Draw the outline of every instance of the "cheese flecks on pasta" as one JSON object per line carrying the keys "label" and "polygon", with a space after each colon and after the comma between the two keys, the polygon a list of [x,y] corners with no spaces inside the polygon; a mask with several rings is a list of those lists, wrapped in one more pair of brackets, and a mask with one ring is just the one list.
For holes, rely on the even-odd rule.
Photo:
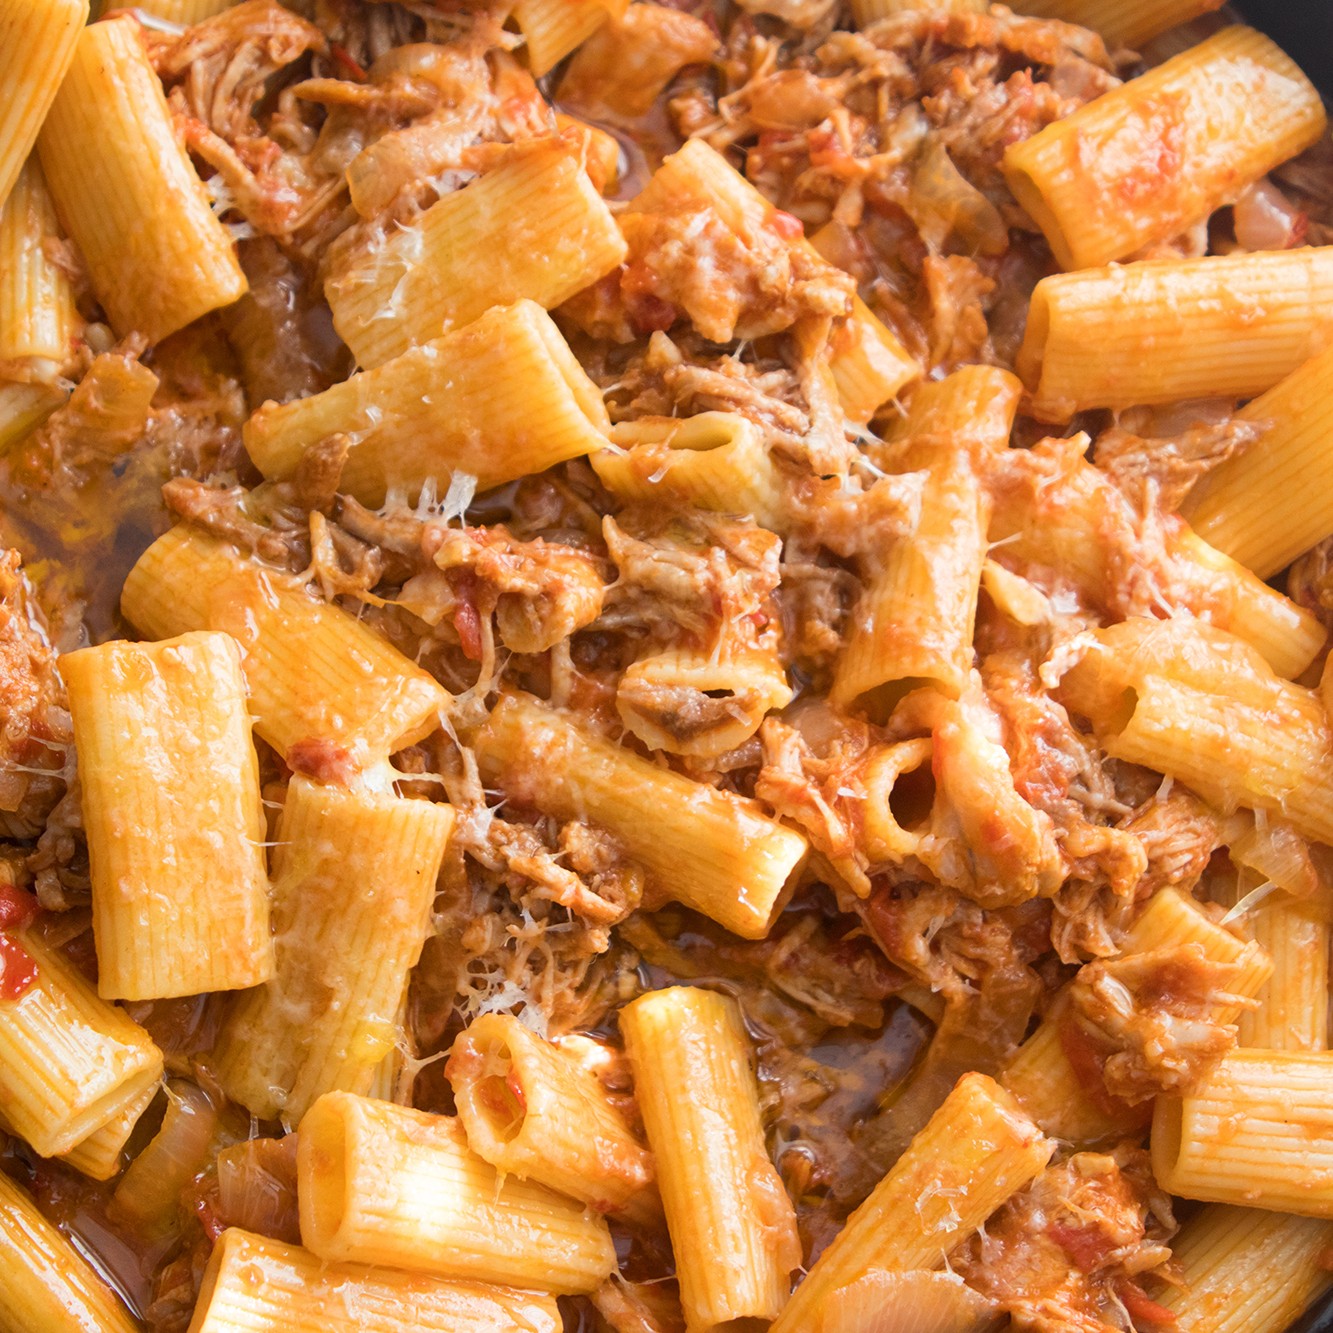
{"label": "cheese flecks on pasta", "polygon": [[1333,845],[1333,151],[1324,107],[1300,61],[1213,0],[469,0],[468,4],[165,0],[91,17],[81,0],[0,0],[0,1298],[0,1327],[31,1333],[410,1333],[974,1333],[1001,1326],[1038,1333],[1283,1333],[1331,1293],[1330,849]]}

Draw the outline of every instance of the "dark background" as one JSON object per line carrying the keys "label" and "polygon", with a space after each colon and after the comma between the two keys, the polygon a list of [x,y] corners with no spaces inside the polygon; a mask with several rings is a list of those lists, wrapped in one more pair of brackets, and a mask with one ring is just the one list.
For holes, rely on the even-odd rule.
{"label": "dark background", "polygon": [[1270,34],[1306,71],[1321,87],[1327,97],[1333,98],[1333,0],[1240,0],[1237,6],[1250,22]]}

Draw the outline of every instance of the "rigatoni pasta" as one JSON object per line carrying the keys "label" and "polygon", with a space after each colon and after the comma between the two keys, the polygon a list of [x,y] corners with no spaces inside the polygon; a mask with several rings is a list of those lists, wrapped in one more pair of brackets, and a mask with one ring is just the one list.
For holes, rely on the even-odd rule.
{"label": "rigatoni pasta", "polygon": [[303,1248],[234,1228],[225,1229],[213,1249],[203,1280],[191,1333],[407,1333],[408,1329],[439,1333],[489,1333],[509,1327],[527,1333],[558,1333],[561,1321],[553,1298],[477,1283],[448,1281],[429,1275],[354,1264],[328,1264]]}
{"label": "rigatoni pasta", "polygon": [[716,512],[749,515],[775,531],[785,530],[784,496],[776,465],[756,425],[737,413],[705,412],[686,418],[643,418],[610,427],[611,448],[601,449],[589,458],[594,471],[611,492],[625,500],[669,500],[688,503]]}
{"label": "rigatoni pasta", "polygon": [[43,242],[58,240],[58,226],[53,205],[34,154],[23,167],[0,212],[0,364],[0,370],[19,372],[37,381],[50,382],[72,354],[74,335],[81,324],[69,278],[47,255]]}
{"label": "rigatoni pasta", "polygon": [[545,1041],[511,1015],[489,1014],[475,1019],[454,1042],[446,1069],[469,1147],[504,1175],[534,1180],[605,1213],[652,1221],[660,1213],[652,1154],[639,1142],[595,1074],[580,1063],[575,1052]]}
{"label": "rigatoni pasta", "polygon": [[953,13],[986,13],[986,0],[853,0],[852,11],[858,27],[864,28],[883,18],[900,13],[918,11]]}
{"label": "rigatoni pasta", "polygon": [[688,1327],[702,1329],[724,1327],[733,1320],[773,1320],[786,1304],[789,1275],[801,1262],[795,1215],[767,1155],[749,1046],[738,1007],[727,996],[695,988],[674,986],[639,998],[622,1011],[621,1023],[648,1137],[657,1160],[660,1185]]}
{"label": "rigatoni pasta", "polygon": [[120,603],[124,616],[145,633],[162,637],[198,630],[224,631],[239,643],[255,731],[284,756],[312,741],[336,761],[365,769],[433,731],[449,696],[436,681],[348,613],[320,599],[296,578],[265,566],[212,537],[182,524],[163,535],[144,553],[126,579]]}
{"label": "rigatoni pasta", "polygon": [[[1143,1124],[1143,1108],[1119,1104],[1088,1083],[1086,1070],[1076,1067],[1072,1059],[1065,1026],[1073,1020],[1059,999],[1050,1012],[1020,1048],[999,1077],[1001,1082],[1046,1133],[1080,1146],[1111,1142],[1130,1135]],[[1233,1023],[1242,1011],[1230,997],[1250,998],[1258,994],[1272,973],[1272,962],[1262,949],[1249,945],[1213,920],[1190,898],[1170,888],[1157,892],[1132,927],[1122,944],[1122,956],[1129,957],[1151,951],[1196,946],[1206,960],[1239,969],[1230,981],[1227,997],[1218,1001],[1213,1016],[1217,1022]]]}
{"label": "rigatoni pasta", "polygon": [[1333,1176],[1327,1160],[1328,1126],[1333,1123],[1333,1053],[1247,1050],[1234,1050],[1203,1083],[1183,1098],[1161,1098],[1156,1104],[1152,1132],[1153,1172],[1164,1188],[1189,1198],[1250,1206],[1323,1218],[1333,1217]]}
{"label": "rigatoni pasta", "polygon": [[[1206,0],[1031,0],[1048,18],[974,0],[635,0],[372,6],[365,0],[154,0],[81,31],[64,88],[20,86],[24,165],[0,218],[0,1109],[6,1176],[126,1298],[126,1320],[212,1333],[553,1333],[574,1323],[636,1333],[978,1333],[983,1328],[1275,1333],[1329,1287],[1328,850],[1333,844],[1333,530],[1323,488],[1333,304],[1333,162],[1318,137],[1326,116],[1289,58]],[[0,1325],[60,1333],[106,1316],[7,1212],[0,1187]],[[0,68],[50,14],[0,8]]]}
{"label": "rigatoni pasta", "polygon": [[1273,974],[1256,996],[1258,1006],[1241,1014],[1239,1021],[1239,1045],[1268,1050],[1319,1051],[1328,1049],[1330,924],[1323,903],[1294,899],[1283,893],[1272,894],[1249,913],[1247,921],[1256,941],[1273,961]]}
{"label": "rigatoni pasta", "polygon": [[[666,158],[625,212],[623,225],[632,229],[640,221],[650,226],[653,213],[683,210],[711,211],[742,247],[754,233],[785,236],[789,229],[770,202],[702,139],[691,139],[676,153]],[[830,335],[829,369],[846,415],[854,422],[865,422],[898,391],[919,378],[920,368],[895,336],[854,292],[844,315]],[[818,265],[822,262],[820,249],[800,234],[790,240],[796,262]]]}
{"label": "rigatoni pasta", "polygon": [[1183,1282],[1164,1293],[1160,1302],[1175,1316],[1182,1333],[1245,1333],[1258,1328],[1283,1328],[1305,1310],[1312,1299],[1333,1285],[1333,1279],[1323,1261],[1333,1237],[1333,1223],[1216,1203],[1203,1208],[1186,1223],[1171,1248]]}
{"label": "rigatoni pasta", "polygon": [[1137,263],[1045,277],[1035,290],[1017,369],[1033,396],[1032,409],[1040,420],[1065,421],[1078,411],[1094,407],[1120,408],[1210,396],[1250,397],[1269,389],[1326,346],[1333,333],[1328,311],[1333,291],[1333,248],[1322,247],[1287,252]]}
{"label": "rigatoni pasta", "polygon": [[[999,563],[1059,572],[1093,605],[1110,613],[1125,594],[1124,534],[1136,522],[1132,501],[1100,468],[1067,454],[1060,459],[1058,483],[1036,485],[999,496],[989,533]],[[1277,674],[1293,680],[1308,668],[1326,642],[1327,632],[1316,616],[1272,588],[1243,565],[1212,546],[1179,519],[1167,519],[1163,524],[1160,566],[1152,576],[1162,591],[1153,599],[1158,613],[1190,613],[1242,639],[1259,651]],[[1033,456],[1046,451],[1040,444]]]}
{"label": "rigatoni pasta", "polygon": [[763,814],[756,804],[703,786],[599,738],[569,718],[522,694],[511,694],[498,705],[483,728],[471,738],[483,776],[510,786],[520,785],[526,799],[548,813],[563,817],[583,816],[605,825],[660,889],[745,937],[760,938],[766,933],[785,884],[806,855],[807,843],[798,833]]}
{"label": "rigatoni pasta", "polygon": [[76,1328],[83,1333],[133,1333],[138,1326],[117,1297],[62,1234],[44,1216],[32,1199],[6,1175],[0,1172],[0,1323],[30,1333],[59,1333]]}
{"label": "rigatoni pasta", "polygon": [[96,1132],[143,1107],[143,1096],[156,1088],[163,1071],[163,1055],[144,1030],[121,1009],[100,998],[92,984],[70,960],[44,940],[38,927],[21,932],[17,942],[35,965],[35,980],[19,996],[0,1000],[0,1089],[6,1122],[42,1156],[58,1156],[75,1150]]}
{"label": "rigatoni pasta", "polygon": [[370,256],[349,258],[325,283],[338,332],[365,368],[374,368],[412,348],[477,319],[491,307],[528,299],[550,309],[613,269],[625,255],[625,243],[612,217],[577,159],[560,139],[513,151],[512,156],[468,188],[445,196],[411,226],[400,230]]}
{"label": "rigatoni pasta", "polygon": [[465,1132],[457,1119],[331,1092],[315,1103],[301,1122],[298,1147],[298,1187],[302,1241],[318,1258],[333,1262],[365,1262],[452,1278],[515,1285],[558,1294],[593,1290],[615,1266],[614,1250],[605,1223],[592,1211],[537,1184],[502,1175],[468,1148]]}
{"label": "rigatoni pasta", "polygon": [[1134,619],[1095,633],[1082,660],[1063,678],[1062,693],[1069,707],[1092,720],[1107,752],[1131,762],[1146,762],[1182,781],[1228,813],[1239,806],[1269,811],[1288,820],[1309,837],[1322,841],[1333,835],[1333,804],[1328,783],[1333,772],[1333,731],[1314,692],[1276,677],[1257,653],[1242,641],[1199,622]]}
{"label": "rigatoni pasta", "polygon": [[137,1124],[159,1092],[155,1081],[140,1093],[138,1097],[126,1103],[121,1113],[59,1156],[67,1165],[96,1181],[107,1181],[118,1175],[124,1165],[126,1146]]}
{"label": "rigatoni pasta", "polygon": [[939,1268],[953,1247],[976,1231],[993,1212],[1042,1172],[1055,1149],[1007,1093],[986,1076],[971,1074],[963,1078],[809,1272],[773,1326],[774,1333],[793,1333],[806,1327],[830,1295],[872,1269],[896,1272]]}
{"label": "rigatoni pasta", "polygon": [[123,336],[138,331],[155,343],[212,310],[229,304],[247,288],[230,235],[212,213],[203,187],[175,131],[163,93],[150,64],[135,19],[121,18],[92,25],[80,36],[68,74],[44,124],[39,142],[42,167],[62,222],[85,256],[92,285],[114,329]]}
{"label": "rigatoni pasta", "polygon": [[[1319,94],[1294,61],[1259,31],[1233,25],[1005,151],[1004,172],[1012,191],[1040,227],[1064,269],[1090,268],[1128,257],[1154,242],[1166,240],[1207,217],[1269,171],[1317,141],[1328,122]],[[1089,209],[1088,199],[1115,200],[1110,206]]]}
{"label": "rigatoni pasta", "polygon": [[4,206],[17,181],[72,59],[89,11],[87,0],[45,0],[38,4],[27,4],[20,0],[8,0],[0,14],[0,85],[6,89],[5,106],[0,112],[0,207]]}
{"label": "rigatoni pasta", "polygon": [[275,956],[272,979],[236,998],[217,1043],[217,1075],[229,1095],[265,1119],[280,1115],[294,1126],[318,1097],[334,1090],[366,1093],[377,1068],[402,1038],[398,1022],[410,972],[423,948],[440,865],[455,814],[450,806],[364,790],[349,790],[296,777],[289,786],[278,827],[273,883]]}
{"label": "rigatoni pasta", "polygon": [[222,632],[198,632],[150,645],[111,643],[67,656],[62,666],[70,691],[76,741],[85,764],[81,794],[94,884],[94,929],[98,952],[100,994],[114,998],[146,999],[246,988],[267,980],[274,972],[258,770],[237,644]]}
{"label": "rigatoni pasta", "polygon": [[628,0],[515,0],[514,18],[525,40],[529,65],[534,75],[544,75],[610,19],[622,17],[628,7]]}
{"label": "rigatoni pasta", "polygon": [[245,427],[245,445],[257,465],[271,478],[289,477],[297,468],[305,450],[336,433],[346,433],[352,442],[341,480],[345,489],[367,505],[379,506],[390,489],[404,489],[415,498],[427,482],[447,488],[447,479],[458,472],[472,476],[483,490],[603,448],[610,425],[601,397],[540,305],[525,299],[511,306],[496,306],[474,322],[316,395],[283,405],[268,404],[251,417]]}
{"label": "rigatoni pasta", "polygon": [[1076,23],[1099,32],[1109,43],[1136,48],[1162,33],[1220,8],[1220,0],[1023,0],[1017,7],[1019,12]]}
{"label": "rigatoni pasta", "polygon": [[1330,346],[1242,409],[1240,416],[1262,429],[1262,436],[1249,452],[1225,463],[1198,484],[1188,496],[1182,509],[1201,536],[1261,577],[1267,579],[1333,531],[1333,512],[1329,511],[1324,473],[1330,424],[1326,419],[1329,386],[1333,383],[1333,350]]}
{"label": "rigatoni pasta", "polygon": [[790,704],[793,693],[777,653],[741,646],[727,646],[709,653],[696,649],[670,649],[640,659],[625,669],[616,692],[617,711],[626,728],[653,750],[699,757],[716,756],[742,745],[757,732],[767,715]]}

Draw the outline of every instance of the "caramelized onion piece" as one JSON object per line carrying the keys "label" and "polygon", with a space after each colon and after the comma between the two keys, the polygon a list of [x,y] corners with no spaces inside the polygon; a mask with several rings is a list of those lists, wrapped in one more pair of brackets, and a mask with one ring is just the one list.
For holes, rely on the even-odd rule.
{"label": "caramelized onion piece", "polygon": [[998,1307],[965,1285],[961,1279],[951,1273],[918,1271],[898,1274],[873,1269],[854,1282],[834,1292],[826,1302],[817,1333],[979,1333],[989,1328],[999,1315]]}

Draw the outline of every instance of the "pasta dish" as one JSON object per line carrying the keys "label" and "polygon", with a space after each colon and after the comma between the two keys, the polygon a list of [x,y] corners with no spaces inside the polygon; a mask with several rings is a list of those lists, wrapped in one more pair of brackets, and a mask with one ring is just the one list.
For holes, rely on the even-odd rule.
{"label": "pasta dish", "polygon": [[1333,1287],[1333,1057],[1328,1036],[1333,854],[1333,150],[1322,100],[1292,55],[1209,0],[565,0],[149,0],[130,10],[67,0],[0,1],[0,1333],[1283,1333]]}

